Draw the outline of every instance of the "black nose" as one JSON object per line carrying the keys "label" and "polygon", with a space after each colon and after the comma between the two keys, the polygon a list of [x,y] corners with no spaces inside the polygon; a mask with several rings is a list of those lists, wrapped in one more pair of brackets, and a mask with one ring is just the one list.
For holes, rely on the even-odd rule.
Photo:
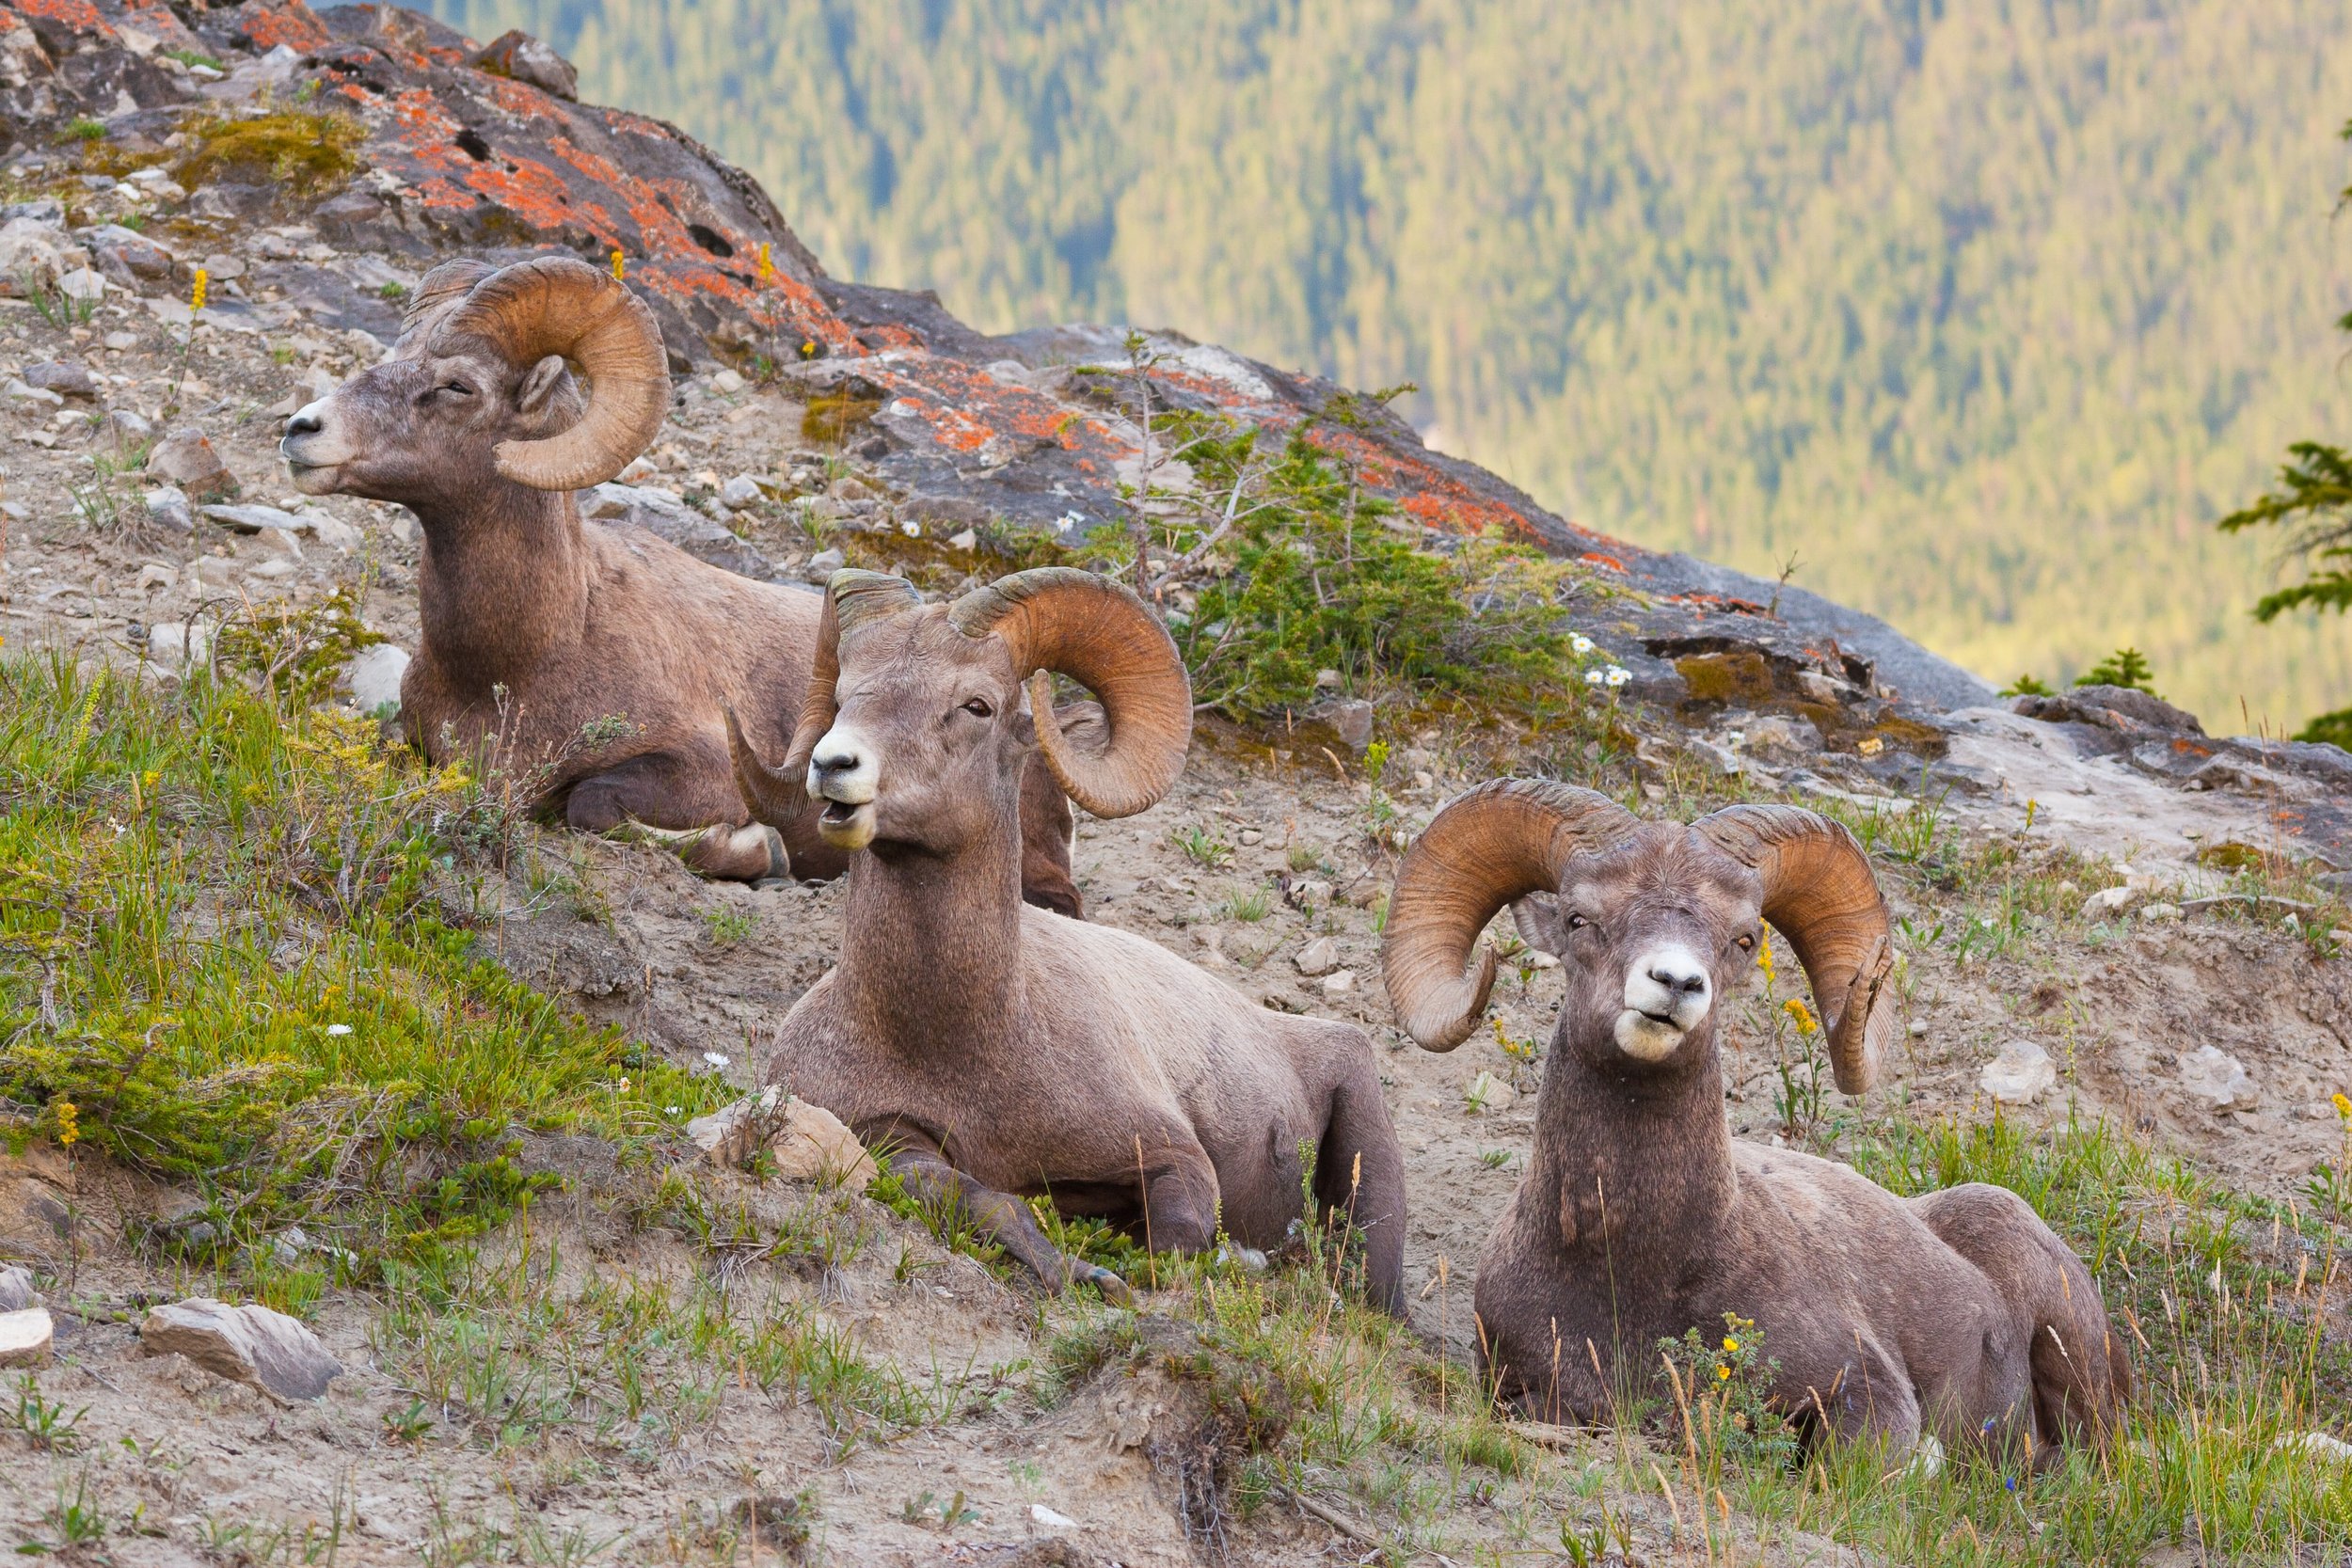
{"label": "black nose", "polygon": [[853,751],[835,751],[814,758],[814,766],[820,777],[829,777],[836,774],[855,771],[863,762],[861,756]]}
{"label": "black nose", "polygon": [[306,409],[289,418],[284,429],[284,436],[290,436],[318,433],[323,427],[319,419]]}
{"label": "black nose", "polygon": [[1656,966],[1648,972],[1648,977],[1671,992],[1694,995],[1704,992],[1708,984],[1706,976],[1694,971],[1687,974],[1678,974],[1672,970]]}

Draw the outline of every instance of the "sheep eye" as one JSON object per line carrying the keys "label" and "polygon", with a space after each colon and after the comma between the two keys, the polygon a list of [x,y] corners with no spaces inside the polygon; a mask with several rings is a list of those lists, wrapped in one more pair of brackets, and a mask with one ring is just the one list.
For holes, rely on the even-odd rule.
{"label": "sheep eye", "polygon": [[985,699],[976,698],[962,704],[963,710],[977,717],[984,719],[993,717],[993,708]]}
{"label": "sheep eye", "polygon": [[1568,930],[1573,931],[1583,929],[1590,926],[1591,922],[1581,914],[1571,913],[1565,917],[1565,926]]}
{"label": "sheep eye", "polygon": [[1747,934],[1742,934],[1737,938],[1737,945],[1743,951],[1752,951],[1756,944],[1754,936]]}

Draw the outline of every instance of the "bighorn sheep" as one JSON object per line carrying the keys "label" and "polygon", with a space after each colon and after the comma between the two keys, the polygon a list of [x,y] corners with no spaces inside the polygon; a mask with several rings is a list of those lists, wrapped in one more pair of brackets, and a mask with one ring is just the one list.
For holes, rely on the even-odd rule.
{"label": "bighorn sheep", "polygon": [[[840,962],[796,1004],[780,1026],[771,1077],[840,1117],[914,1188],[955,1202],[1052,1289],[1088,1279],[1122,1297],[1124,1283],[1056,1249],[1021,1198],[1043,1194],[1066,1213],[1104,1217],[1158,1250],[1198,1251],[1225,1235],[1249,1249],[1278,1246],[1303,1210],[1301,1144],[1314,1149],[1314,1189],[1322,1206],[1362,1230],[1368,1294],[1385,1308],[1398,1308],[1405,1206],[1401,1158],[1364,1031],[1337,1022],[1274,1013],[1140,937],[1023,907],[1017,889],[1016,810],[1022,764],[1035,746],[1070,799],[1100,817],[1128,816],[1157,802],[1181,772],[1192,728],[1188,676],[1167,633],[1126,588],[1088,572],[1051,567],[1020,573],[928,609],[903,579],[850,570],[834,575],[806,703],[781,767],[766,766],[740,736],[731,737],[755,816],[792,815],[808,794],[824,801],[818,832],[851,858]],[[1054,671],[1097,694],[1108,740],[1089,748],[1057,719],[1047,698]],[[1034,724],[1018,701],[1027,678]]]}
{"label": "bighorn sheep", "polygon": [[[621,282],[578,260],[548,256],[501,268],[456,260],[432,269],[410,302],[395,355],[291,418],[280,448],[298,487],[308,494],[342,493],[406,504],[421,520],[425,541],[419,580],[422,644],[402,681],[402,714],[411,739],[437,760],[496,747],[503,764],[532,779],[538,806],[590,832],[633,824],[670,831],[698,871],[737,879],[836,876],[845,858],[817,836],[809,813],[749,827],[729,767],[721,708],[731,703],[755,737],[778,742],[788,733],[814,655],[821,600],[813,593],[752,581],[702,562],[641,529],[583,523],[573,492],[611,479],[659,433],[671,399],[662,338],[650,311]],[[1079,898],[1068,866],[1071,815],[1042,770],[1034,768],[1025,816],[1028,894],[1074,915]],[[566,360],[594,384],[584,406]]]}
{"label": "bighorn sheep", "polygon": [[1717,1042],[1715,1001],[1747,969],[1769,921],[1793,947],[1813,989],[1837,1086],[1857,1094],[1872,1084],[1892,1022],[1890,920],[1863,850],[1844,827],[1797,807],[1740,805],[1692,824],[1643,823],[1604,795],[1543,781],[1483,784],[1450,802],[1408,850],[1391,902],[1383,956],[1387,988],[1400,1022],[1425,1049],[1449,1051],[1476,1027],[1497,968],[1493,950],[1471,951],[1493,914],[1514,904],[1523,937],[1560,958],[1567,988],[1544,1073],[1529,1170],[1485,1247],[1474,1297],[1486,1364],[1502,1396],[1547,1418],[1603,1419],[1620,1377],[1655,1371],[1660,1339],[1721,1326],[1725,1311],[1754,1320],[1780,1370],[1772,1397],[1815,1441],[1828,1433],[1879,1436],[1899,1449],[1931,1435],[1947,1449],[2031,1449],[2101,1437],[2130,1387],[2130,1370],[2088,1271],[2019,1196],[1975,1183],[1901,1200],[1840,1164],[1729,1138]]}

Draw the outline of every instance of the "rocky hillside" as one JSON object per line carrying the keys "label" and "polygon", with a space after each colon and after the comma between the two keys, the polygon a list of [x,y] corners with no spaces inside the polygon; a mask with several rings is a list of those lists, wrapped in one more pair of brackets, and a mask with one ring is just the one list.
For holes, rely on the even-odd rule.
{"label": "rocky hillside", "polygon": [[[0,309],[7,487],[0,511],[0,1354],[32,1369],[0,1411],[0,1528],[28,1548],[119,1560],[1076,1562],[1747,1559],[1820,1561],[1831,1539],[1889,1561],[2042,1560],[2102,1529],[2118,1562],[2217,1539],[2249,1553],[2342,1549],[2352,1479],[2301,1433],[2340,1425],[2352,1358],[2342,1274],[2345,1124],[2330,1098],[2352,1088],[2352,760],[2334,749],[2217,736],[2144,693],[2102,687],[2008,703],[1882,624],[1805,594],[1575,530],[1492,475],[1428,451],[1377,402],[1166,334],[972,332],[927,298],[830,279],[753,182],[668,125],[577,102],[566,64],[527,38],[478,44],[405,10],[19,1],[0,8],[7,134]],[[1083,825],[1076,862],[1091,914],[1184,952],[1267,1005],[1370,1027],[1409,1164],[1411,1323],[1393,1329],[1334,1294],[1315,1238],[1263,1275],[1218,1262],[1152,1269],[1136,1313],[1035,1294],[940,1216],[781,1148],[741,1169],[703,1157],[688,1125],[755,1085],[766,1030],[831,960],[839,890],[704,885],[650,847],[581,838],[517,820],[495,781],[437,777],[370,730],[416,637],[417,531],[397,508],[292,496],[273,450],[282,414],[382,356],[433,261],[549,247],[620,265],[663,321],[678,397],[651,450],[584,509],[650,528],[726,569],[804,587],[845,562],[895,567],[939,592],[1043,558],[1087,562],[1145,505],[1171,517],[1222,492],[1214,464],[1169,460],[1171,430],[1256,431],[1320,451],[1422,560],[1463,563],[1487,540],[1537,546],[1565,689],[1524,708],[1439,702],[1360,667],[1311,672],[1311,696],[1212,712],[1178,792],[1140,817]],[[1995,1475],[1878,1509],[1865,1454],[1817,1484],[1684,1451],[1659,1410],[1596,1435],[1492,1419],[1469,1386],[1478,1245],[1523,1169],[1554,979],[1522,953],[1491,1038],[1440,1058],[1408,1048],[1376,993],[1378,934],[1397,849],[1453,790],[1529,768],[1591,783],[1661,815],[1733,799],[1793,799],[1840,816],[1870,844],[1901,922],[1904,1039],[1889,1087],[1855,1103],[1829,1092],[1782,973],[1740,999],[1726,1112],[1741,1133],[1829,1150],[1903,1191],[1979,1176],[2026,1190],[2132,1315],[2154,1388],[2121,1481],[2085,1466],[2020,1504]],[[2235,1434],[2205,1459],[2257,1506],[2231,1514],[2173,1458],[2217,1425]],[[1461,615],[1502,612],[1475,583]]]}

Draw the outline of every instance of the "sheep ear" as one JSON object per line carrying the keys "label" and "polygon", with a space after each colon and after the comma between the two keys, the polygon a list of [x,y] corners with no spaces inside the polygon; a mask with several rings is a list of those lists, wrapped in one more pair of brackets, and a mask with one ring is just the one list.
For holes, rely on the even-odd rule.
{"label": "sheep ear", "polygon": [[517,393],[516,401],[519,410],[525,413],[536,413],[562,383],[565,372],[565,363],[561,356],[549,355],[537,361],[526,376]]}
{"label": "sheep ear", "polygon": [[1513,919],[1520,938],[1529,947],[1558,957],[1564,956],[1565,944],[1565,918],[1556,895],[1537,893],[1518,900],[1512,907]]}

